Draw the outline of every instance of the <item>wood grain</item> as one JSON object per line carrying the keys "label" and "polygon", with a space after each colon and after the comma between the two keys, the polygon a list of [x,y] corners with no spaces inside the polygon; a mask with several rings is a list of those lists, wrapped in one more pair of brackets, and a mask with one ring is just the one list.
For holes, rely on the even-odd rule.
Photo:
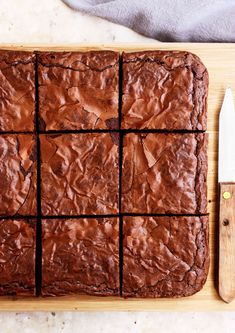
{"label": "wood grain", "polygon": [[220,198],[219,227],[219,289],[219,293],[221,297],[225,302],[230,303],[235,297],[235,183],[220,183]]}
{"label": "wood grain", "polygon": [[50,46],[30,45],[25,46],[13,45],[1,45],[0,48],[20,50],[53,50],[58,51],[67,50],[81,50],[83,51],[93,49],[97,50],[104,49],[109,49],[121,51],[126,50],[126,51],[160,49],[175,50],[188,50],[198,55],[202,60],[208,69],[210,78],[208,105],[208,128],[209,138],[208,157],[209,161],[208,182],[208,210],[210,214],[210,243],[211,263],[209,275],[206,283],[203,289],[198,293],[189,297],[177,299],[126,299],[107,297],[102,298],[85,296],[64,297],[44,299],[40,298],[30,299],[0,298],[0,310],[13,311],[67,311],[72,310],[87,311],[91,310],[100,311],[144,311],[167,310],[184,311],[235,310],[235,301],[227,304],[221,300],[215,287],[217,284],[216,279],[218,252],[218,228],[219,224],[217,198],[217,183],[218,119],[219,113],[226,88],[230,86],[235,93],[235,44],[212,44],[168,43],[152,43],[150,44],[101,44],[97,46],[91,45]]}

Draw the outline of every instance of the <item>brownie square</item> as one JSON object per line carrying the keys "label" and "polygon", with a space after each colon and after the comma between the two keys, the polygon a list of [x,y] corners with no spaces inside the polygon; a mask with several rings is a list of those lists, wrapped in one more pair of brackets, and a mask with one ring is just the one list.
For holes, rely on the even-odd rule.
{"label": "brownie square", "polygon": [[206,130],[207,112],[208,73],[205,67],[197,56],[191,53],[183,51],[143,51],[145,52],[123,53],[123,86],[122,109],[122,128],[127,129],[153,129],[176,130]]}
{"label": "brownie square", "polygon": [[35,55],[31,52],[21,52],[0,50],[0,132],[10,132],[14,131],[16,132],[33,131],[35,122]]}
{"label": "brownie square", "polygon": [[41,202],[42,212],[43,216],[54,215],[106,214],[113,214],[118,213],[119,168],[118,153],[118,144],[119,140],[118,133],[80,133],[76,134],[40,135],[41,155]]}
{"label": "brownie square", "polygon": [[207,170],[207,134],[182,134],[164,133],[136,134],[132,133],[124,136],[123,161],[122,186],[122,213],[137,213],[142,214],[146,213],[169,214],[197,214],[206,213],[207,209],[207,186],[206,182]]}
{"label": "brownie square", "polygon": [[0,216],[29,215],[36,215],[37,211],[36,194],[36,144],[34,136],[29,134],[2,134],[0,137]]}
{"label": "brownie square", "polygon": [[36,221],[31,219],[0,219],[0,291],[0,295],[35,296],[35,236]]}
{"label": "brownie square", "polygon": [[56,296],[77,293],[106,296],[109,295],[119,295],[119,223],[118,218],[95,218],[81,219],[42,219],[42,296]]}
{"label": "brownie square", "polygon": [[200,290],[203,286],[206,280],[208,272],[209,264],[208,229],[208,216],[194,217],[171,217],[165,216],[159,217],[124,217],[123,228],[123,272],[122,295],[126,297],[179,297],[192,295]]}
{"label": "brownie square", "polygon": [[108,129],[118,128],[118,84],[119,62],[119,53],[110,51],[91,51],[89,52],[48,52],[39,54],[38,62],[39,90],[39,106],[41,130],[66,130],[89,129]]}

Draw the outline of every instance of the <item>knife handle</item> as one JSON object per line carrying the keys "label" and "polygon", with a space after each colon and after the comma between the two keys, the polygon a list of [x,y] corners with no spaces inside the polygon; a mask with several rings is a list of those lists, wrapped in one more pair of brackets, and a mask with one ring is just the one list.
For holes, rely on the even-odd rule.
{"label": "knife handle", "polygon": [[219,293],[222,299],[227,303],[231,302],[235,296],[235,183],[220,183],[220,200],[219,229]]}

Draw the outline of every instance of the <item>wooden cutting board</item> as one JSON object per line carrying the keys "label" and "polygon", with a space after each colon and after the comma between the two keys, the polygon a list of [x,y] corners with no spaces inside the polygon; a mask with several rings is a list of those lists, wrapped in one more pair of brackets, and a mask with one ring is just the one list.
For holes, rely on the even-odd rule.
{"label": "wooden cutting board", "polygon": [[209,275],[206,283],[203,289],[198,293],[189,297],[177,299],[123,299],[116,297],[108,297],[76,296],[53,298],[30,298],[0,297],[0,311],[60,311],[81,310],[86,311],[90,310],[101,311],[117,310],[122,311],[140,311],[169,310],[181,311],[235,310],[235,301],[229,304],[225,304],[219,297],[217,291],[217,277],[218,241],[217,184],[217,163],[218,141],[218,117],[226,87],[231,87],[235,96],[235,44],[220,44],[164,43],[152,43],[150,44],[120,44],[98,45],[82,45],[50,46],[32,45],[28,46],[10,45],[0,45],[0,49],[31,50],[36,50],[73,51],[80,50],[84,51],[93,49],[97,50],[106,49],[110,49],[120,51],[128,51],[158,49],[177,50],[188,50],[198,55],[207,67],[210,79],[208,106],[208,123],[209,143],[208,160],[209,158],[208,185],[208,210],[210,214],[210,244],[211,262]]}

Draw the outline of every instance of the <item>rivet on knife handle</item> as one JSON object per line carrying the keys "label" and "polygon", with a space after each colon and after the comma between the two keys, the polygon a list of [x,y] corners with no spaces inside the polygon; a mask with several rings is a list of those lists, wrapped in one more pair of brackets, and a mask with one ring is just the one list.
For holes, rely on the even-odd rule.
{"label": "rivet on knife handle", "polygon": [[235,297],[235,183],[220,183],[220,206],[219,229],[220,236],[219,239],[219,293],[221,297],[224,301],[228,303],[232,301]]}

